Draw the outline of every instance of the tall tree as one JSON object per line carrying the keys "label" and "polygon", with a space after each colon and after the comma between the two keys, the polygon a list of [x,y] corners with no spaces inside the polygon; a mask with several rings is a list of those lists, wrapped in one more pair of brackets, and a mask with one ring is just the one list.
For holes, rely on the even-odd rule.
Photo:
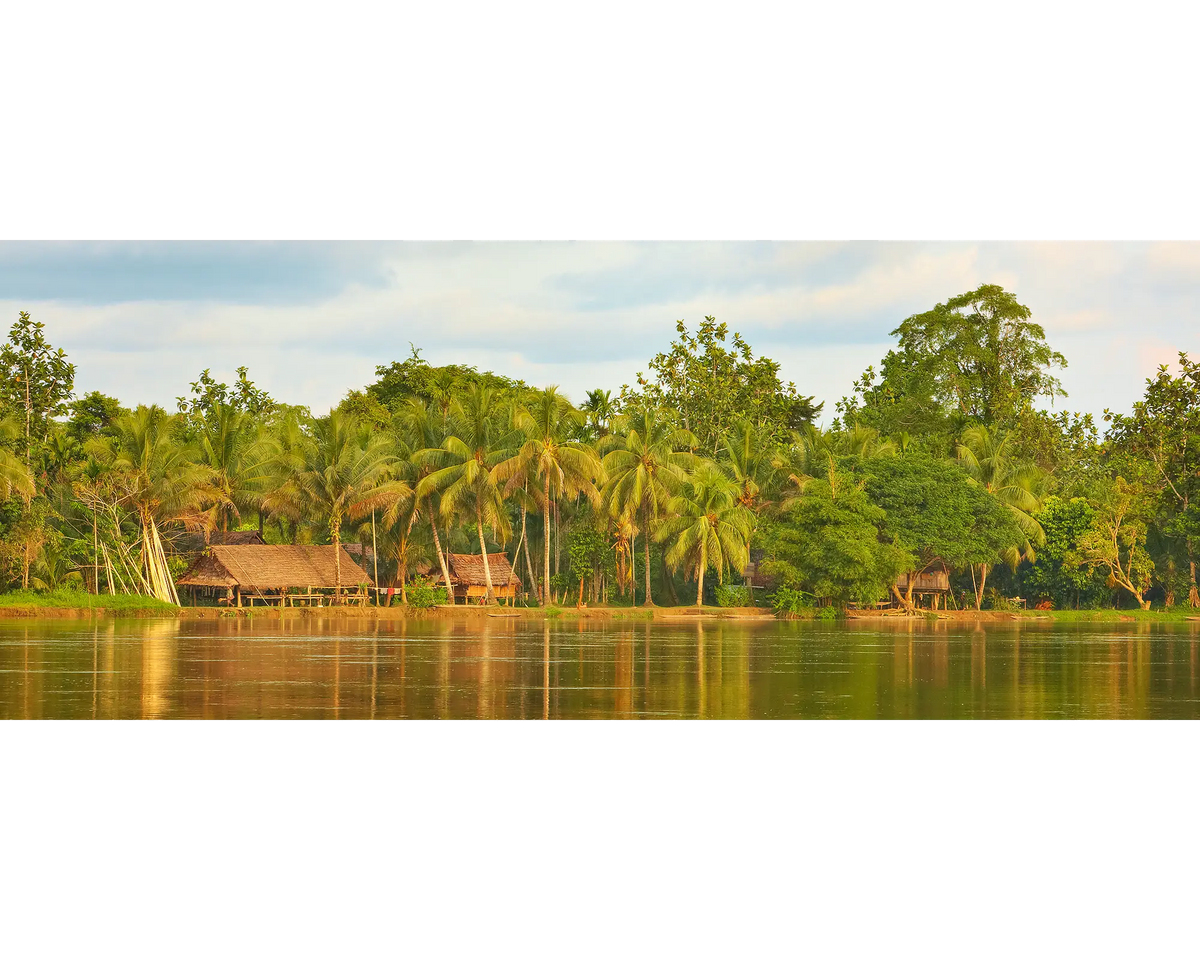
{"label": "tall tree", "polygon": [[650,539],[659,516],[669,499],[682,485],[695,458],[689,451],[697,443],[694,434],[678,426],[664,411],[650,406],[621,417],[615,434],[608,438],[610,448],[601,461],[608,479],[602,493],[602,499],[613,518],[640,515],[645,554],[645,605],[653,606],[650,577]]}
{"label": "tall tree", "polygon": [[1152,487],[1143,491],[1151,495],[1157,489],[1163,508],[1161,523],[1165,535],[1183,542],[1188,572],[1188,602],[1191,607],[1200,606],[1196,572],[1196,542],[1200,535],[1200,361],[1193,362],[1186,353],[1179,352],[1179,376],[1172,376],[1167,365],[1162,365],[1154,378],[1148,379],[1144,398],[1134,404],[1130,415],[1122,415],[1105,410],[1105,419],[1110,422],[1109,439],[1117,454],[1147,463],[1151,468]]}
{"label": "tall tree", "polygon": [[32,463],[33,442],[45,440],[51,418],[64,415],[73,393],[75,366],[67,361],[65,353],[48,343],[44,334],[44,323],[32,321],[29,312],[21,311],[17,322],[13,324],[6,342],[0,350],[0,402],[8,403],[22,412],[24,423],[22,450],[27,466]]}
{"label": "tall tree", "polygon": [[419,460],[432,466],[434,470],[418,482],[416,496],[428,496],[436,491],[440,493],[440,510],[443,517],[468,516],[474,519],[483,562],[488,601],[495,596],[484,530],[489,526],[502,544],[512,533],[505,502],[504,477],[496,468],[509,459],[519,438],[512,426],[512,414],[490,388],[472,384],[461,401],[456,400],[451,409],[449,423],[451,432],[439,449],[421,451]]}
{"label": "tall tree", "polygon": [[655,540],[669,544],[664,560],[673,569],[688,568],[694,571],[697,584],[697,606],[702,606],[705,573],[710,567],[716,571],[719,581],[723,581],[726,570],[741,574],[749,563],[749,542],[754,530],[754,514],[739,502],[740,488],[712,461],[701,461],[687,478],[678,493],[670,498],[667,504],[668,515],[655,534]]}
{"label": "tall tree", "polygon": [[893,331],[916,379],[932,386],[932,394],[946,409],[956,412],[961,421],[978,421],[990,426],[1010,425],[1033,398],[1067,396],[1051,370],[1067,366],[1064,356],[1047,345],[1044,329],[1032,321],[1032,311],[1000,286],[985,283],[975,290],[956,296],[928,311],[910,316]]}
{"label": "tall tree", "polygon": [[[577,497],[582,495],[595,504],[599,501],[598,483],[603,480],[603,468],[595,450],[586,444],[573,439],[585,422],[585,415],[558,392],[557,387],[550,386],[540,392],[529,405],[518,409],[515,423],[525,439],[514,457],[498,466],[497,478],[506,482],[509,493],[519,484],[523,475],[528,473],[542,489],[541,503],[544,529],[550,531],[551,508],[564,496]],[[543,603],[549,603],[550,565],[550,539],[548,535],[543,538]]]}
{"label": "tall tree", "polygon": [[800,396],[794,384],[779,381],[779,363],[766,357],[755,358],[749,344],[736,331],[726,347],[729,334],[727,325],[708,315],[693,336],[682,320],[677,323],[678,338],[667,352],[658,354],[648,363],[652,378],[637,374],[637,389],[622,388],[621,399],[623,409],[644,406],[668,407],[678,412],[683,426],[697,437],[697,446],[713,457],[719,452],[722,435],[736,419],[744,418],[763,425],[782,439],[790,431],[813,421],[822,407],[810,397]]}
{"label": "tall tree", "polygon": [[388,437],[372,431],[355,420],[335,410],[313,424],[312,444],[305,450],[302,464],[292,477],[293,495],[311,513],[328,522],[331,540],[335,549],[335,584],[339,596],[341,585],[341,531],[343,523],[367,516],[373,510],[392,506],[395,501],[413,495],[409,485],[392,477],[398,461]]}

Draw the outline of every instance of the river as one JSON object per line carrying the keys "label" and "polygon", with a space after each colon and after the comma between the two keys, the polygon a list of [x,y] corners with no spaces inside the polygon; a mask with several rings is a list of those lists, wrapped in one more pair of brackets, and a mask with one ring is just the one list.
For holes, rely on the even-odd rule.
{"label": "river", "polygon": [[0,718],[1165,718],[1200,718],[1200,624],[927,623],[663,622],[614,623],[510,620],[374,622],[230,620],[0,621]]}

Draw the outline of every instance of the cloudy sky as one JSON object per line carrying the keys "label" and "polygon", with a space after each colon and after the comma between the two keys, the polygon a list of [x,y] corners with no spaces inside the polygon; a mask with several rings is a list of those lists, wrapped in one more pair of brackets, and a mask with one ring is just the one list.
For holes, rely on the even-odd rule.
{"label": "cloudy sky", "polygon": [[374,367],[406,357],[413,342],[431,363],[470,363],[537,384],[557,383],[578,401],[589,387],[619,388],[673,339],[677,319],[693,325],[709,313],[743,333],[757,352],[780,360],[784,377],[827,404],[827,414],[868,364],[876,364],[892,342],[889,333],[904,318],[987,281],[1015,292],[1068,360],[1065,408],[1100,413],[1105,406],[1126,410],[1158,364],[1173,360],[1178,351],[1200,352],[1195,306],[1200,302],[1200,244],[1054,243],[66,243],[0,243],[0,319],[6,327],[22,308],[46,324],[49,338],[77,364],[77,392],[98,389],[127,403],[156,402],[169,407],[204,367],[228,382],[240,364],[276,398],[322,411],[373,379]]}

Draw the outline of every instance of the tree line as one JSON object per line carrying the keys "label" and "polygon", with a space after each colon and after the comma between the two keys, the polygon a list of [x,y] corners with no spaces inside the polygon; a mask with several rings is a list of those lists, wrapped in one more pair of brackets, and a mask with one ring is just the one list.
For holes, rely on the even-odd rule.
{"label": "tree line", "polygon": [[[1014,596],[1056,607],[1199,604],[1195,573],[1200,436],[1200,367],[1181,354],[1178,374],[1163,366],[1129,414],[1106,412],[1103,436],[1090,416],[1056,410],[1065,394],[1055,372],[1067,365],[1015,294],[986,284],[904,320],[892,332],[896,346],[857,380],[822,429],[822,406],[779,377],[779,366],[711,316],[692,330],[679,321],[676,340],[616,393],[596,389],[577,405],[559,391],[461,365],[431,366],[414,346],[409,358],[376,368],[376,379],[324,415],[279,402],[253,383],[244,366],[230,385],[203,371],[171,412],[150,404],[129,408],[98,392],[74,395],[75,368],[27,313],[21,313],[0,353],[0,575],[4,589],[115,589],[100,575],[99,555],[121,550],[129,557],[161,530],[168,547],[176,532],[257,529],[271,543],[361,543],[374,549],[380,584],[394,586],[402,603],[450,584],[449,553],[483,554],[488,593],[500,586],[490,557],[505,551],[530,603],[772,603],[783,610],[889,601],[914,611],[911,574],[945,566],[950,572],[952,603],[1001,608]],[[186,560],[170,555],[173,574]]]}

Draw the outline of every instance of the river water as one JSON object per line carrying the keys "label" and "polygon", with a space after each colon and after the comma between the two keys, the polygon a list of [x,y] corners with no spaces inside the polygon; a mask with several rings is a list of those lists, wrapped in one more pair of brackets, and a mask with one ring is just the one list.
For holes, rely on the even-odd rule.
{"label": "river water", "polygon": [[482,622],[434,621],[382,622],[212,620],[0,621],[0,718],[1200,718],[1200,624],[1053,624],[853,623],[841,625],[731,621],[664,623],[533,622],[492,618]]}

